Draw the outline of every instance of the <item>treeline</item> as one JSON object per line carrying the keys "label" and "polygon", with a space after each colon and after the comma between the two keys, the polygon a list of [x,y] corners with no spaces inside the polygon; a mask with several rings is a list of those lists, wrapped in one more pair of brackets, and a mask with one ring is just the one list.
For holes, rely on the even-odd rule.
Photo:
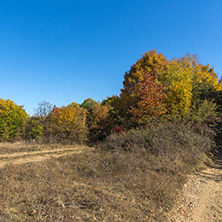
{"label": "treeline", "polygon": [[66,106],[60,107],[53,106],[49,103],[45,101],[41,102],[35,111],[35,115],[29,116],[22,107],[17,105],[13,101],[0,99],[0,141],[33,140],[39,140],[45,142],[58,142],[79,143],[88,142],[93,143],[104,140],[107,136],[113,133],[121,133],[137,127],[145,127],[154,122],[163,121],[183,121],[195,126],[203,125],[214,126],[218,122],[221,115],[222,95],[222,84],[214,70],[208,65],[204,65],[199,62],[197,56],[188,54],[180,58],[176,58],[169,61],[163,54],[159,53],[155,50],[151,50],[143,55],[131,68],[128,72],[125,73],[123,87],[119,96],[115,96],[109,97],[101,102],[97,102],[91,99],[86,99],[81,105],[74,102]]}

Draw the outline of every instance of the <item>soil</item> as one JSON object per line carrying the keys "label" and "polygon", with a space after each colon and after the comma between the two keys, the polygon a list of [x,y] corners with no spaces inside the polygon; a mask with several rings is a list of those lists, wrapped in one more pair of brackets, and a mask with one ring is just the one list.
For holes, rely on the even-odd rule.
{"label": "soil", "polygon": [[10,154],[0,155],[0,168],[4,167],[9,164],[21,164],[33,162],[38,162],[46,160],[50,158],[57,158],[63,156],[74,154],[78,154],[86,151],[91,149],[88,147],[80,146],[79,148],[78,146],[73,148],[56,149],[44,150],[40,151],[22,152],[18,152]]}
{"label": "soil", "polygon": [[174,208],[169,215],[169,221],[174,222],[191,222],[189,221],[198,222],[222,222],[222,153],[219,153],[212,164],[208,164],[207,169],[194,175],[191,175],[188,181],[184,186],[182,194],[179,198],[177,203]]}
{"label": "soil", "polygon": [[[212,163],[207,165],[207,169],[190,176],[187,182],[184,186],[180,196],[179,197],[177,202],[174,207],[168,215],[168,222],[222,222],[222,152],[220,152]],[[32,162],[37,162],[46,160],[50,158],[56,158],[67,155],[78,154],[82,152],[88,151],[93,149],[86,147],[82,147],[74,146],[76,147],[63,148],[63,149],[56,147],[50,149],[46,149],[39,151],[23,152],[26,150],[21,148],[18,152],[9,154],[0,155],[0,168],[1,168],[9,164],[22,164]]]}

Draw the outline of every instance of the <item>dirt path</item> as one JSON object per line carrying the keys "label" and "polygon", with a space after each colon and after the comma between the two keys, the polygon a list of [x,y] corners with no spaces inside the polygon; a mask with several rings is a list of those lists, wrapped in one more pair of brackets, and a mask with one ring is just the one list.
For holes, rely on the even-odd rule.
{"label": "dirt path", "polygon": [[183,192],[178,202],[175,207],[170,213],[169,217],[170,217],[169,221],[174,222],[191,222],[189,221],[198,222],[222,222],[222,155],[219,155],[217,159],[214,162],[214,164],[210,165],[206,170],[190,177],[188,182],[184,187]]}
{"label": "dirt path", "polygon": [[58,157],[74,154],[78,154],[89,150],[91,148],[87,147],[80,146],[80,147],[67,148],[61,149],[63,148],[58,149],[54,149],[38,151],[24,152],[20,152],[9,154],[0,155],[0,168],[1,168],[9,164],[21,164],[33,162],[38,162],[46,160],[52,158],[60,158]]}

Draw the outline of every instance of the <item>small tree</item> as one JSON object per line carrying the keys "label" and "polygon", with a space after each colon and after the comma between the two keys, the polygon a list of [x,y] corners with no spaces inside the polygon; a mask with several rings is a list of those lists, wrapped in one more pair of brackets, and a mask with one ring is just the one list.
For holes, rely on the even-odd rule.
{"label": "small tree", "polygon": [[44,100],[38,104],[38,108],[34,110],[34,113],[36,117],[44,117],[44,118],[48,116],[48,114],[52,111],[53,107],[54,106],[50,103]]}

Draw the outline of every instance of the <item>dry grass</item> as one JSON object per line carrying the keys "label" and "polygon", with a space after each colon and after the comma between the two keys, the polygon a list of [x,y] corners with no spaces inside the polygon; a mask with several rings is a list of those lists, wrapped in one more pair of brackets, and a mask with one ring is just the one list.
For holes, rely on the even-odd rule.
{"label": "dry grass", "polygon": [[48,145],[40,144],[28,144],[24,142],[15,143],[4,143],[0,144],[0,169],[1,168],[11,163],[15,165],[33,162],[37,162],[45,160],[52,158],[56,158],[67,155],[81,153],[81,152],[85,152],[91,148],[84,146],[70,145],[52,144]]}
{"label": "dry grass", "polygon": [[53,144],[54,143],[49,144],[45,144],[30,142],[21,141],[19,142],[10,143],[6,142],[1,142],[0,145],[0,155],[15,153],[25,152],[29,152],[40,151],[60,149],[62,150],[66,149],[70,149],[78,147],[85,147],[84,145],[74,144],[70,145],[66,145],[57,143]]}
{"label": "dry grass", "polygon": [[[210,140],[187,129],[182,127],[175,130],[175,126],[168,126],[167,133],[163,133],[167,126],[162,126],[158,129],[147,131],[132,131],[128,134],[111,136],[106,142],[96,149],[85,149],[85,152],[63,156],[58,158],[52,158],[45,161],[15,165],[11,164],[0,169],[0,221],[104,221],[120,221],[124,222],[129,221],[167,221],[166,216],[173,205],[178,193],[186,180],[186,175],[197,169],[202,161],[205,152],[209,147],[206,147],[206,142],[210,146]],[[8,150],[9,154],[13,150],[21,152],[30,150],[32,145],[35,150],[51,150],[56,148],[54,147],[50,148],[46,146],[33,145],[15,144],[1,144],[1,147]],[[162,132],[159,136],[157,132]],[[204,141],[205,147],[202,146]]]}
{"label": "dry grass", "polygon": [[130,189],[123,186],[122,182],[112,183],[105,178],[102,178],[94,168],[96,161],[100,156],[95,153],[81,154],[63,157],[58,159],[53,159],[39,163],[24,164],[16,166],[10,165],[0,170],[0,176],[1,180],[0,187],[0,196],[1,200],[0,207],[0,220],[3,221],[131,221],[142,221],[151,217],[152,211],[150,208],[148,199],[140,203],[140,198],[134,189]]}

